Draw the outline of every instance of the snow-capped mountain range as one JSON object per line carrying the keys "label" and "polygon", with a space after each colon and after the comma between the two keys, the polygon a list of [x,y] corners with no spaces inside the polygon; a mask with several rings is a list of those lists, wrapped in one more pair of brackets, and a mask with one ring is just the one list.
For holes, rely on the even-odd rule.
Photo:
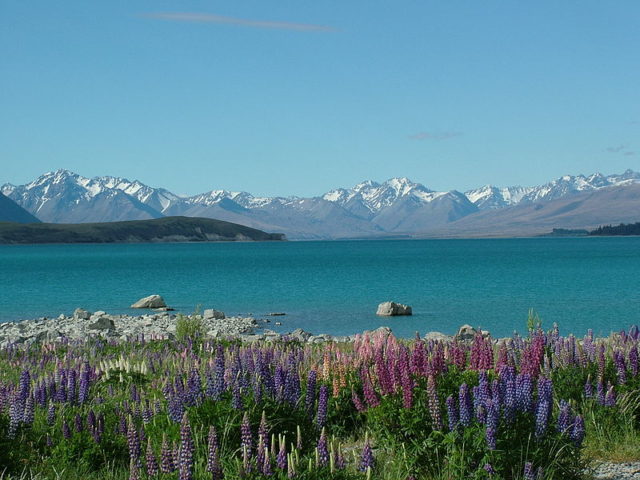
{"label": "snow-capped mountain range", "polygon": [[176,195],[165,189],[149,187],[139,181],[110,176],[87,178],[66,170],[45,173],[28,184],[17,186],[7,183],[1,187],[2,193],[42,221],[58,223],[76,223],[142,219],[178,215],[217,218],[269,231],[284,232],[291,238],[325,238],[364,237],[378,235],[412,235],[439,229],[481,211],[506,209],[521,205],[546,202],[586,192],[593,192],[610,187],[622,187],[640,183],[640,173],[630,170],[618,175],[567,175],[540,186],[502,188],[489,185],[463,193],[456,190],[437,192],[406,178],[393,178],[382,183],[365,181],[351,188],[338,188],[318,197],[255,197],[249,193],[215,190],[186,198]]}

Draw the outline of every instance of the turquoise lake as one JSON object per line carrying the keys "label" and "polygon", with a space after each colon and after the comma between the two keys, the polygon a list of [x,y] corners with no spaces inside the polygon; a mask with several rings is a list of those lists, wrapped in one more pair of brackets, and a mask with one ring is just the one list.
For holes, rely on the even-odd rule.
{"label": "turquoise lake", "polygon": [[[430,331],[454,333],[461,324],[468,323],[490,330],[495,337],[525,330],[529,308],[536,311],[547,328],[557,321],[562,332],[583,335],[589,327],[601,335],[640,323],[640,238],[608,238],[539,238],[513,239],[431,240],[236,243],[0,246],[0,322],[70,313],[77,307],[114,313],[135,313],[127,307],[139,298],[157,292],[179,312],[191,312],[196,308],[216,308],[230,314],[252,314],[260,319],[268,312],[287,312],[286,317],[273,317],[267,327],[284,333],[299,327],[314,333],[350,334],[388,324],[398,336],[408,337]],[[375,314],[377,304],[390,299],[413,306],[413,317],[378,318]]]}

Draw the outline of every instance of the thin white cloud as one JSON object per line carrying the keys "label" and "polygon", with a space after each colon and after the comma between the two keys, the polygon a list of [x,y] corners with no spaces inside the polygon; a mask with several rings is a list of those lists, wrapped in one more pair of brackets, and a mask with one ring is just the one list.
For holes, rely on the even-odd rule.
{"label": "thin white cloud", "polygon": [[153,19],[182,22],[208,23],[233,25],[257,28],[287,30],[306,32],[333,32],[338,30],[333,27],[321,25],[297,23],[278,21],[255,20],[225,16],[213,14],[197,13],[176,12],[174,13],[147,13],[142,16]]}
{"label": "thin white cloud", "polygon": [[463,132],[449,131],[444,132],[420,132],[416,134],[409,136],[410,139],[417,140],[445,140],[456,137],[461,136]]}
{"label": "thin white cloud", "polygon": [[606,150],[609,153],[619,153],[623,151],[626,147],[625,145],[619,145],[621,146],[611,147],[607,147]]}

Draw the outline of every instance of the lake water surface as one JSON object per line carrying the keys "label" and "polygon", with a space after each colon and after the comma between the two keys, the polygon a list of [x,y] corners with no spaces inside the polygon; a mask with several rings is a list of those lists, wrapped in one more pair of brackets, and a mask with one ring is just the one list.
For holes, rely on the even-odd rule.
{"label": "lake water surface", "polygon": [[[272,318],[268,327],[281,332],[301,328],[316,333],[350,334],[388,324],[397,335],[407,337],[434,330],[452,334],[464,322],[487,329],[497,336],[510,335],[514,329],[525,331],[528,309],[535,309],[547,328],[557,321],[563,333],[584,334],[589,327],[604,335],[640,322],[640,238],[560,238],[303,242],[0,246],[0,322],[70,313],[77,307],[114,313],[134,313],[127,306],[142,296],[158,292],[178,311],[191,312],[198,306],[222,310],[229,314],[253,314],[258,317],[270,312],[287,312],[286,316]],[[410,304],[415,312],[412,317],[380,318],[375,316],[377,304],[387,299]],[[282,321],[282,327],[274,326],[275,321]]]}

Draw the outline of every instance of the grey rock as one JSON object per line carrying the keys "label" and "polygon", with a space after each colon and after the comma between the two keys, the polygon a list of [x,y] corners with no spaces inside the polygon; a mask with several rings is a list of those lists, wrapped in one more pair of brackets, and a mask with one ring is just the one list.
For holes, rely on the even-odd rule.
{"label": "grey rock", "polygon": [[339,343],[347,343],[353,341],[353,339],[349,336],[334,336],[333,339],[334,342]]}
{"label": "grey rock", "polygon": [[100,317],[98,320],[88,326],[89,329],[94,330],[115,330],[115,325],[113,320],[109,318],[105,317]]}
{"label": "grey rock", "polygon": [[73,319],[76,320],[87,320],[91,317],[91,313],[81,308],[76,308],[74,311],[73,315]]}
{"label": "grey rock", "polygon": [[312,335],[307,339],[307,343],[317,344],[318,343],[323,343],[334,340],[332,336],[327,334],[321,334],[317,335]]}
{"label": "grey rock", "polygon": [[260,341],[264,340],[264,336],[259,334],[242,334],[240,335],[239,336],[240,340],[244,342],[253,342]]}
{"label": "grey rock", "polygon": [[203,313],[203,317],[205,320],[214,319],[224,319],[227,317],[226,316],[224,312],[213,309],[205,309]]}
{"label": "grey rock", "polygon": [[395,316],[412,315],[412,309],[410,306],[389,301],[379,304],[377,310],[376,315],[381,316]]}
{"label": "grey rock", "polygon": [[387,336],[392,334],[392,331],[390,327],[386,326],[381,326],[374,330],[363,331],[363,335],[372,336],[372,335],[381,334]]}
{"label": "grey rock", "polygon": [[158,308],[167,307],[167,306],[164,300],[160,295],[154,294],[143,298],[131,305],[131,308]]}
{"label": "grey rock", "polygon": [[447,335],[441,332],[429,332],[425,334],[424,339],[426,341],[432,340],[437,341],[442,341],[447,342],[452,341],[454,337],[450,335]]}
{"label": "grey rock", "polygon": [[458,332],[455,336],[456,340],[464,342],[472,342],[475,337],[480,332],[470,325],[466,324],[459,328]]}
{"label": "grey rock", "polygon": [[292,340],[302,342],[306,342],[312,335],[312,334],[303,330],[299,328],[288,334],[286,335]]}

